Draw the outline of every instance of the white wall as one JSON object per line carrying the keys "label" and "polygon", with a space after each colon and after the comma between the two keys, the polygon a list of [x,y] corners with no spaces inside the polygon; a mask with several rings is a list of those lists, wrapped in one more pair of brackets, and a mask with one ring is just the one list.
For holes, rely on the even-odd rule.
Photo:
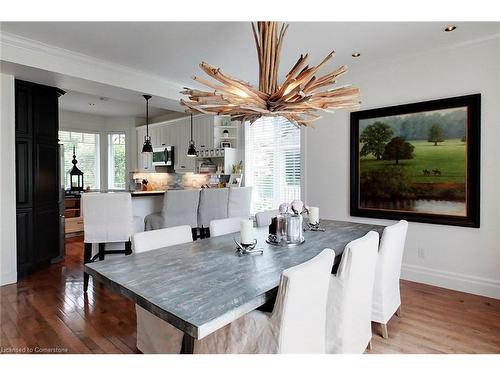
{"label": "white wall", "polygon": [[[403,263],[403,278],[453,289],[500,298],[500,168],[499,164],[500,134],[500,39],[441,50],[430,53],[376,65],[348,73],[341,83],[349,82],[361,88],[363,109],[374,108],[475,93],[482,93],[481,131],[481,229],[415,223],[411,223]],[[342,110],[316,122],[317,129],[308,129],[306,144],[307,203],[321,207],[321,216],[327,218],[386,224],[391,221],[358,218],[349,216],[350,136],[349,114]],[[418,248],[424,249],[424,258],[418,256]]]}
{"label": "white wall", "polygon": [[15,175],[15,115],[14,99],[15,101],[14,77],[10,75],[0,74],[0,182],[0,285],[15,283],[17,279],[16,238],[16,198]]}
{"label": "white wall", "polygon": [[127,172],[137,168],[137,148],[136,133],[135,129],[136,121],[135,117],[107,117],[67,111],[61,111],[59,118],[59,130],[75,130],[95,132],[100,133],[100,163],[101,167],[100,180],[100,189],[107,189],[108,175],[107,167],[108,163],[107,155],[108,151],[107,138],[108,133],[120,131],[125,132],[126,136]]}

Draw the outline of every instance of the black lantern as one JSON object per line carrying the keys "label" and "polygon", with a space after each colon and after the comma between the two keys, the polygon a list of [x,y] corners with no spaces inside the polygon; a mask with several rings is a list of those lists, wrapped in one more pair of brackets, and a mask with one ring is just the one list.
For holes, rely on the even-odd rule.
{"label": "black lantern", "polygon": [[75,165],[79,162],[76,160],[75,147],[73,147],[73,158],[72,162],[73,166],[71,170],[69,171],[70,179],[70,191],[76,191],[80,192],[84,190],[83,172]]}

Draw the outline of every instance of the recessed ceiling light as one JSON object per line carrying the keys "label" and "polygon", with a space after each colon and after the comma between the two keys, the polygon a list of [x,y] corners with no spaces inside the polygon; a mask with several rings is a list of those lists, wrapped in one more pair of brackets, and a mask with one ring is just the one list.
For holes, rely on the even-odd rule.
{"label": "recessed ceiling light", "polygon": [[361,54],[358,52],[354,52],[356,53],[352,53],[352,57],[355,58],[360,57]]}
{"label": "recessed ceiling light", "polygon": [[451,32],[455,30],[456,28],[456,26],[452,25],[448,26],[443,30],[446,32]]}
{"label": "recessed ceiling light", "polygon": [[88,103],[90,107],[91,106],[95,106],[95,103]]}

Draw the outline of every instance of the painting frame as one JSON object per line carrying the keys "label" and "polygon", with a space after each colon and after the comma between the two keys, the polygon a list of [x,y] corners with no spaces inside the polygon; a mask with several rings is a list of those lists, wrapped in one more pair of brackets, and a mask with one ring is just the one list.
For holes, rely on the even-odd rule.
{"label": "painting frame", "polygon": [[243,176],[242,174],[231,174],[227,185],[229,187],[241,187],[242,180]]}
{"label": "painting frame", "polygon": [[[415,222],[479,228],[480,224],[480,158],[481,134],[480,130],[481,114],[481,94],[468,95],[406,104],[351,112],[350,117],[350,216],[397,220],[402,219]],[[465,212],[465,216],[432,213],[414,212],[401,210],[360,207],[360,121],[364,120],[404,115],[409,115],[424,112],[443,110],[466,107],[466,127],[465,131],[466,147]]]}

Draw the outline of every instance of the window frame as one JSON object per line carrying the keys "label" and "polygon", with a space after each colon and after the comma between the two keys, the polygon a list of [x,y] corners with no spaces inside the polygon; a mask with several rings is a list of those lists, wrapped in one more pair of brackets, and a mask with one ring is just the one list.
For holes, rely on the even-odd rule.
{"label": "window frame", "polygon": [[[127,185],[128,185],[127,171],[128,169],[128,153],[129,151],[127,145],[127,132],[124,130],[114,130],[105,132],[107,144],[106,150],[107,164],[106,162],[107,170],[107,189],[111,191],[127,191],[128,189]],[[124,135],[125,157],[125,167],[124,176],[125,174],[124,188],[118,188],[114,187],[112,183],[114,179],[113,166],[112,148],[113,144],[112,144],[111,140],[112,135]]]}

